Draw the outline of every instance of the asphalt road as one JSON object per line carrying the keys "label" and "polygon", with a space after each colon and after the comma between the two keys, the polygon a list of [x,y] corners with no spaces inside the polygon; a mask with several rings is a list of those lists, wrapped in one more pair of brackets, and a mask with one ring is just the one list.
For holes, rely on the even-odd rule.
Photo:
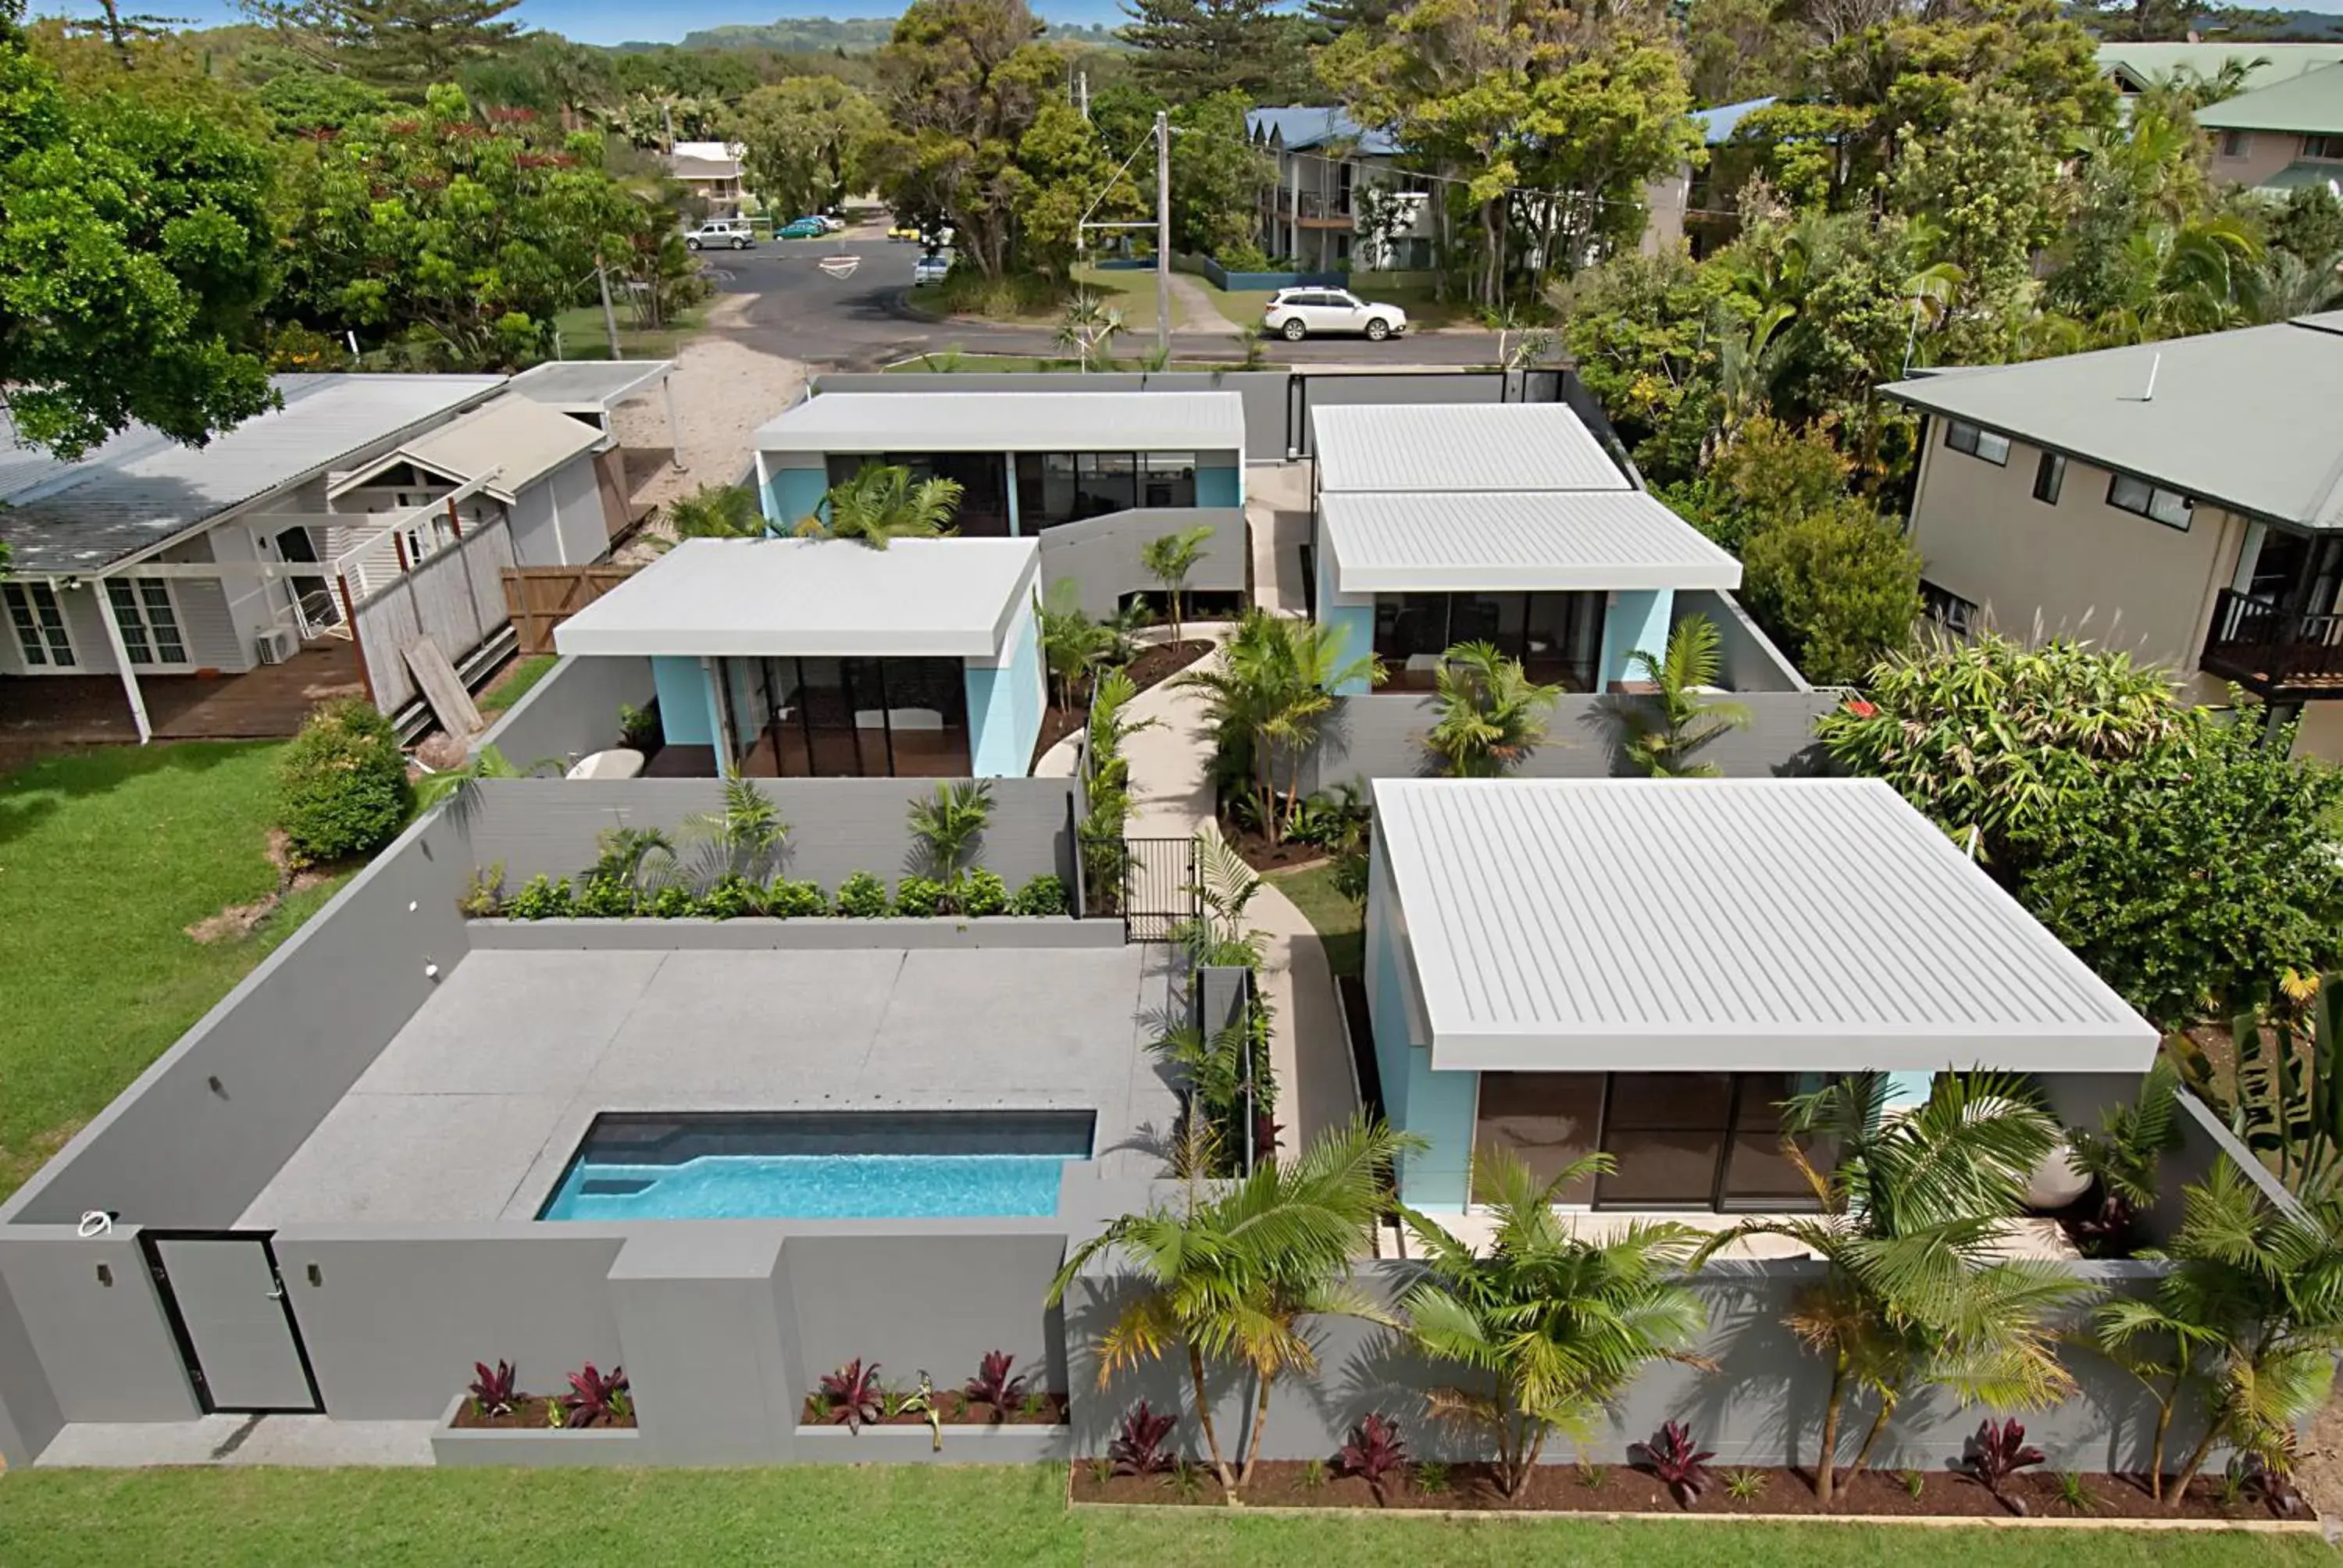
{"label": "asphalt road", "polygon": [[[867,370],[920,353],[955,347],[971,354],[1051,357],[1061,355],[1050,329],[962,321],[931,322],[912,314],[902,305],[918,247],[877,237],[767,242],[745,252],[710,251],[701,257],[719,290],[754,296],[742,325],[721,329],[759,349],[828,368]],[[1272,363],[1397,366],[1487,364],[1494,356],[1493,334],[1443,332],[1371,344],[1362,339],[1270,340],[1264,347]],[[1174,332],[1173,358],[1229,360],[1242,351],[1228,336]],[[1115,347],[1124,358],[1153,346],[1152,322],[1134,322]],[[836,278],[820,267],[821,258],[846,254],[860,258],[850,276]]]}

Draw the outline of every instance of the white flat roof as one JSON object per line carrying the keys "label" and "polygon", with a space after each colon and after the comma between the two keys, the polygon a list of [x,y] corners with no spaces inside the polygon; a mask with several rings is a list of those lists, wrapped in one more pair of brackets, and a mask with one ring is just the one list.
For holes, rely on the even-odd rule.
{"label": "white flat roof", "polygon": [[568,413],[602,413],[646,391],[672,374],[673,361],[555,361],[538,365],[515,377],[508,387],[514,393]]}
{"label": "white flat roof", "polygon": [[1328,405],[1311,408],[1312,433],[1320,491],[1629,489],[1629,481],[1575,414],[1564,404],[1437,404]]}
{"label": "white flat roof", "polygon": [[1982,1067],[2015,1070],[2136,1072],[2149,1065],[2157,1032],[1917,811],[1878,779],[1376,780],[1375,820],[1427,1016],[1434,1069],[1710,1070],[1741,1068],[1832,1072]]}
{"label": "white flat roof", "polygon": [[817,393],[760,427],[755,437],[759,450],[779,452],[1202,450],[1238,450],[1243,447],[1243,399],[1235,391],[1066,391]]}
{"label": "white flat roof", "polygon": [[1365,593],[1444,589],[1467,591],[1704,588],[1732,590],[1741,582],[1741,563],[1649,494],[1634,489],[1502,492],[1340,492],[1321,497],[1320,513],[1339,592]]}
{"label": "white flat roof", "polygon": [[689,540],[558,626],[557,649],[566,655],[783,657],[787,656],[998,658],[1016,611],[1031,598],[1038,574],[1039,545],[1031,538],[896,540],[882,551],[850,539]]}

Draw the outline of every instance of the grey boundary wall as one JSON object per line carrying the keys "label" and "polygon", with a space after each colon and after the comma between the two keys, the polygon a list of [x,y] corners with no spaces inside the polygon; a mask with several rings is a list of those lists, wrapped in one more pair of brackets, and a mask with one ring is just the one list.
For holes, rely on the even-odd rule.
{"label": "grey boundary wall", "polygon": [[526,769],[540,761],[556,761],[565,769],[588,753],[622,745],[618,722],[620,706],[648,707],[656,696],[652,668],[649,658],[627,657],[565,658],[471,744],[470,754],[475,757],[492,745],[513,765]]}
{"label": "grey boundary wall", "polygon": [[1247,589],[1250,556],[1248,524],[1243,508],[1135,508],[1056,526],[1037,534],[1041,548],[1041,578],[1046,594],[1062,581],[1074,582],[1081,608],[1101,619],[1114,612],[1122,596],[1143,592],[1160,609],[1165,595],[1141,561],[1141,549],[1155,538],[1203,524],[1214,530],[1188,581],[1185,593],[1242,593]]}

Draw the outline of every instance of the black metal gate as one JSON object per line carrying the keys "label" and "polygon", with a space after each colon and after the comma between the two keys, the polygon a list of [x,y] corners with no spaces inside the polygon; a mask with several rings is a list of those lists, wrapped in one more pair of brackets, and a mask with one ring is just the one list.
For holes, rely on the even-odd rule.
{"label": "black metal gate", "polygon": [[206,1413],[305,1413],[323,1411],[322,1398],[267,1231],[140,1230],[139,1246],[200,1408]]}
{"label": "black metal gate", "polygon": [[1135,942],[1169,941],[1177,928],[1200,918],[1196,839],[1192,838],[1085,839],[1082,844],[1086,913],[1094,916],[1119,916],[1124,922],[1127,940]]}

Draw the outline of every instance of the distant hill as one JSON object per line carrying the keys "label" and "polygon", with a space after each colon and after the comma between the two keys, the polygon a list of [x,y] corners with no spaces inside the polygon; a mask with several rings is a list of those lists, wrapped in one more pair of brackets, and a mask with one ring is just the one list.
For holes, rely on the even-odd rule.
{"label": "distant hill", "polygon": [[[857,17],[840,19],[823,17],[783,17],[770,23],[727,25],[687,33],[679,46],[686,50],[748,48],[793,52],[843,50],[856,52],[875,49],[888,41],[895,23],[892,17]],[[1115,30],[1121,23],[1051,22],[1044,35],[1050,40],[1080,43],[1102,47],[1121,47]]]}

